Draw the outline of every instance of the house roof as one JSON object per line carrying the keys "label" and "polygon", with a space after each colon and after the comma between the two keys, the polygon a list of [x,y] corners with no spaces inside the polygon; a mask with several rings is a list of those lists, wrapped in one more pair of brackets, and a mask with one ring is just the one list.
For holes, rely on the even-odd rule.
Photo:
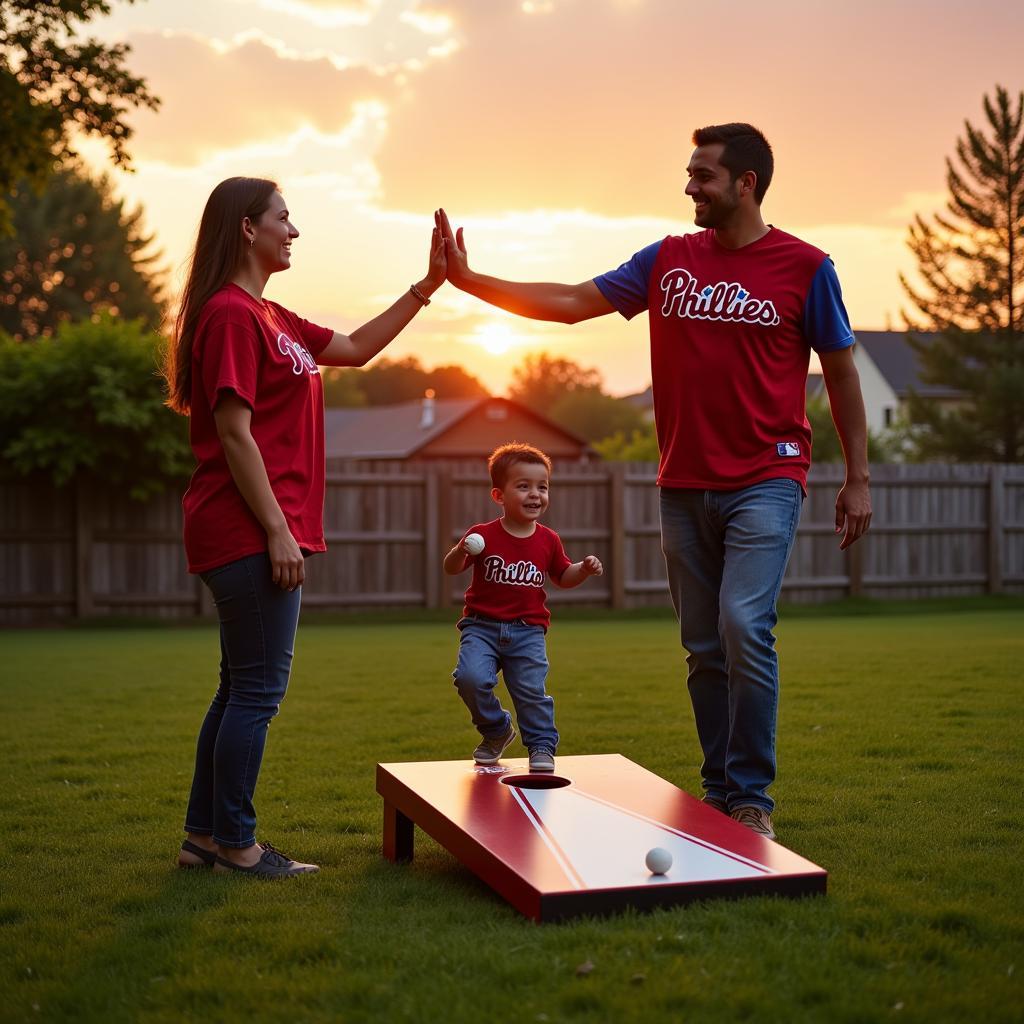
{"label": "house roof", "polygon": [[589,447],[586,441],[519,403],[508,399],[487,396],[467,399],[434,399],[432,422],[424,426],[425,401],[421,399],[394,405],[358,408],[325,408],[325,446],[327,458],[375,459],[404,458],[412,456],[479,408],[490,403],[499,403],[512,406],[525,415],[542,422],[550,429],[560,433],[584,449]]}
{"label": "house roof", "polygon": [[[856,341],[867,353],[887,382],[899,398],[905,398],[911,388],[923,397],[942,398],[960,397],[961,391],[946,385],[934,385],[921,382],[918,372],[917,355],[907,341],[906,332],[888,331],[856,331]],[[928,340],[929,334],[915,334],[915,339]]]}

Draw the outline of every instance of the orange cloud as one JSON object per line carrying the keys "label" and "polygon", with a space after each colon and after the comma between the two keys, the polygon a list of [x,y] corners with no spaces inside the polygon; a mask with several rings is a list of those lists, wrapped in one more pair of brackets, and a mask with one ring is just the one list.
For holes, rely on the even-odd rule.
{"label": "orange cloud", "polygon": [[[981,94],[995,82],[1019,80],[1019,39],[1024,30],[1024,6],[1002,12],[1015,26],[992,34],[993,0],[981,0],[969,11],[942,3],[942,16],[929,19],[925,38],[920,17],[898,5],[865,0],[853,15],[844,5],[768,5],[696,12],[691,5],[661,0],[630,4],[615,0],[558,0],[542,18],[524,13],[520,5],[437,0],[436,8],[451,13],[465,45],[448,60],[425,68],[392,111],[389,136],[377,157],[387,204],[412,210],[443,201],[470,214],[504,209],[584,208],[605,214],[670,216],[688,225],[692,209],[682,193],[693,128],[710,123],[746,119],[764,128],[776,149],[777,173],[765,207],[769,217],[790,227],[835,220],[891,224],[893,208],[906,193],[943,187],[943,163],[966,116],[979,117]],[[932,59],[942,53],[956,54],[954,60]]]}
{"label": "orange cloud", "polygon": [[145,68],[152,89],[163,100],[159,114],[140,114],[136,119],[137,133],[132,150],[138,159],[152,159],[186,167],[219,151],[259,141],[283,137],[307,126],[324,133],[339,132],[352,120],[354,105],[361,101],[382,100],[392,93],[391,81],[362,68],[339,69],[327,58],[301,59],[283,56],[265,42],[254,38],[232,47],[218,48],[190,35],[145,33],[131,36],[133,64]]}

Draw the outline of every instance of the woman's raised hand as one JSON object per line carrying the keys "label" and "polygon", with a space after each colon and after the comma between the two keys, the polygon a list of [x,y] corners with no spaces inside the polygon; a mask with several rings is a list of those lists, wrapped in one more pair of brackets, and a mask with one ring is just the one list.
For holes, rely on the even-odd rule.
{"label": "woman's raised hand", "polygon": [[438,215],[436,210],[434,216],[435,225],[433,230],[429,255],[428,271],[424,283],[431,292],[435,291],[444,283],[447,273],[447,264],[445,246]]}

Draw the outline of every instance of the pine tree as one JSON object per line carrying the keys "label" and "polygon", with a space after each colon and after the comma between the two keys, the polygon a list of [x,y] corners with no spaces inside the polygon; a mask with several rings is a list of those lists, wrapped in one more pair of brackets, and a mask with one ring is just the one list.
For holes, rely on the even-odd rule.
{"label": "pine tree", "polygon": [[1015,108],[1008,90],[997,85],[994,102],[988,95],[982,100],[988,125],[980,130],[965,120],[965,135],[955,144],[959,165],[947,158],[948,214],[936,214],[932,225],[918,215],[909,230],[908,245],[915,257],[924,288],[915,287],[901,274],[901,283],[921,315],[905,316],[909,330],[931,332],[927,338],[907,336],[917,355],[920,379],[926,384],[951,386],[963,393],[963,401],[947,408],[912,393],[908,401],[908,415],[920,457],[969,461],[1024,462],[1024,178],[1024,90],[1017,95]]}
{"label": "pine tree", "polygon": [[89,319],[104,310],[121,319],[141,318],[147,328],[159,327],[165,310],[161,253],[153,248],[154,237],[144,232],[141,209],[130,211],[114,196],[108,178],[92,179],[80,168],[70,164],[52,173],[41,195],[24,188],[12,200],[14,237],[0,237],[0,328],[20,341],[52,336],[65,321]]}

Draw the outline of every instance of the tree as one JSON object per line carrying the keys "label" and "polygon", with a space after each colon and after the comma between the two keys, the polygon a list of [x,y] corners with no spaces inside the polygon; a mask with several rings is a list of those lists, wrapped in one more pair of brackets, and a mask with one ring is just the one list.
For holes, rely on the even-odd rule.
{"label": "tree", "polygon": [[62,325],[56,336],[27,345],[0,334],[0,461],[5,473],[23,476],[44,473],[59,487],[82,475],[106,485],[126,488],[133,497],[142,498],[161,490],[170,482],[185,479],[194,464],[187,437],[187,421],[164,406],[164,392],[157,372],[160,337],[144,331],[139,322],[122,322],[103,314],[96,320]]}
{"label": "tree", "polygon": [[[342,385],[335,385],[330,404],[345,405],[367,404],[371,406],[388,405],[412,401],[422,398],[426,390],[432,388],[439,399],[474,397],[485,397],[488,393],[480,381],[460,367],[452,365],[426,370],[414,355],[401,360],[378,359],[365,369],[348,371],[353,376]],[[356,383],[364,398],[363,402],[353,401],[353,387]]]}
{"label": "tree", "polygon": [[321,376],[325,406],[331,408],[363,407],[367,405],[367,398],[361,387],[360,380],[363,372],[355,368],[325,367],[321,369]]}
{"label": "tree", "polygon": [[571,432],[591,442],[595,442],[619,433],[627,434],[640,429],[643,423],[643,414],[628,402],[592,389],[579,389],[566,392],[546,413],[552,420]]}
{"label": "tree", "polygon": [[112,197],[109,179],[90,180],[79,168],[66,167],[55,172],[40,195],[25,188],[12,200],[14,235],[0,240],[0,328],[20,340],[51,336],[63,321],[87,319],[102,310],[127,319],[141,319],[147,328],[159,327],[165,310],[161,287],[162,270],[156,266],[161,254],[151,249],[153,238],[142,232],[141,211],[126,212],[123,202]]}
{"label": "tree", "polygon": [[605,461],[615,461],[658,462],[660,456],[654,423],[649,421],[640,428],[632,430],[628,435],[622,430],[603,440],[594,443],[593,447]]}
{"label": "tree", "polygon": [[587,390],[601,392],[601,377],[596,369],[582,367],[571,360],[551,356],[545,352],[534,355],[527,355],[522,364],[513,370],[512,383],[509,389],[509,397],[529,407],[546,415],[550,414],[552,407],[568,393]]}
{"label": "tree", "polygon": [[922,382],[952,386],[964,393],[964,401],[946,409],[913,393],[908,399],[908,416],[920,457],[1011,462],[1024,460],[1024,238],[1024,91],[1018,94],[1015,107],[1007,90],[997,85],[995,99],[983,98],[987,129],[979,129],[965,120],[965,136],[956,141],[957,166],[947,157],[947,184],[950,194],[945,215],[936,215],[931,225],[918,215],[909,230],[908,245],[917,261],[923,288],[914,286],[901,274],[901,284],[921,315],[905,315],[908,329],[932,332],[927,338],[907,336],[916,353]]}
{"label": "tree", "polygon": [[489,393],[484,385],[475,377],[459,366],[453,364],[435,367],[428,372],[426,386],[433,389],[437,397],[442,399],[487,397]]}
{"label": "tree", "polygon": [[[812,456],[814,464],[843,463],[842,446],[831,413],[827,396],[823,394],[808,398],[806,405],[806,413],[812,432]],[[895,434],[891,437],[886,433],[881,435],[869,430],[867,439],[868,457],[869,461],[874,463],[891,461],[899,448],[899,442]]]}
{"label": "tree", "polygon": [[110,11],[110,0],[0,0],[0,123],[3,127],[3,144],[0,148],[0,236],[11,232],[9,196],[25,182],[40,189],[56,163],[73,156],[72,132],[98,135],[108,141],[115,164],[126,168],[130,163],[126,145],[133,131],[124,118],[129,109],[144,106],[155,110],[160,102],[148,91],[145,81],[128,73],[124,61],[131,49],[124,43],[108,45],[93,39],[75,41],[79,25]]}

